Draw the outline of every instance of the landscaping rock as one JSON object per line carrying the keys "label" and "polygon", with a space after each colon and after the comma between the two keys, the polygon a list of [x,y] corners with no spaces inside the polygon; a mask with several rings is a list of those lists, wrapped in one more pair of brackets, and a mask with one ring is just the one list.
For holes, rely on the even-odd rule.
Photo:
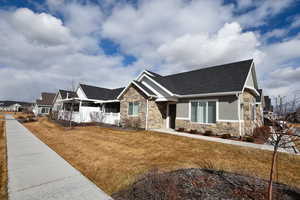
{"label": "landscaping rock", "polygon": [[[203,169],[182,169],[176,171],[165,173],[151,172],[127,189],[114,194],[112,196],[115,200],[154,199],[160,200],[169,199],[183,199],[196,200],[203,199],[207,200],[222,199],[230,199],[234,200],[245,199],[266,199],[268,182],[262,179],[226,172]],[[293,200],[300,199],[300,189],[296,188],[292,188],[286,185],[275,183],[273,186],[273,193],[274,199],[278,199]]]}

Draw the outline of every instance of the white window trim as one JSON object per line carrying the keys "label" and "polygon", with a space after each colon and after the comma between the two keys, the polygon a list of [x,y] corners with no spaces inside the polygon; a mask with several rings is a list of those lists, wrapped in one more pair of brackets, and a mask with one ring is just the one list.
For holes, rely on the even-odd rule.
{"label": "white window trim", "polygon": [[189,120],[189,118],[187,117],[176,117],[176,119],[181,120]]}
{"label": "white window trim", "polygon": [[[189,119],[190,123],[195,124],[211,125],[213,125],[217,124],[217,123],[219,120],[219,100],[217,99],[198,99],[200,100],[195,99],[194,100],[190,100],[189,103]],[[191,103],[194,102],[207,102],[210,101],[215,101],[216,103],[216,123],[208,123],[196,122],[192,122],[191,117]],[[206,117],[207,119],[208,112],[206,112]]]}
{"label": "white window trim", "polygon": [[[139,109],[140,105],[140,102],[136,101],[131,101],[133,102],[128,102],[128,108],[127,113],[129,117],[138,117],[139,116],[139,112],[140,108]],[[129,112],[129,103],[133,103],[133,106],[135,102],[138,102],[138,112],[135,116],[134,114],[130,115]]]}
{"label": "white window trim", "polygon": [[137,79],[137,81],[141,81],[143,77],[146,77],[159,87],[163,90],[168,94],[171,96],[174,96],[174,94],[160,84],[158,83],[149,76],[147,74],[143,74],[142,76]]}

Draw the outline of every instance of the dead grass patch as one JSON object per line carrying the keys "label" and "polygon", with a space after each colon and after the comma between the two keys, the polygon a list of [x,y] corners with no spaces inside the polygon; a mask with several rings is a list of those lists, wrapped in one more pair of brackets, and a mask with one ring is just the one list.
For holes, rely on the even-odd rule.
{"label": "dead grass patch", "polygon": [[[272,152],[218,143],[205,141],[160,133],[148,131],[129,131],[98,127],[94,126],[84,127],[76,127],[70,130],[64,128],[47,120],[46,118],[40,118],[38,122],[27,123],[23,124],[28,128],[38,137],[107,193],[111,194],[127,187],[143,174],[154,168],[164,171],[169,171],[184,168],[210,168],[248,175],[266,179],[268,178]],[[300,157],[286,154],[280,153],[278,163],[278,181],[293,186],[300,187]]]}
{"label": "dead grass patch", "polygon": [[[6,139],[4,133],[4,127],[5,121],[0,120],[0,200],[6,200],[8,199],[7,188],[7,179],[8,181],[7,174],[7,163],[6,144]],[[0,114],[0,119],[4,119],[5,118],[1,115]]]}

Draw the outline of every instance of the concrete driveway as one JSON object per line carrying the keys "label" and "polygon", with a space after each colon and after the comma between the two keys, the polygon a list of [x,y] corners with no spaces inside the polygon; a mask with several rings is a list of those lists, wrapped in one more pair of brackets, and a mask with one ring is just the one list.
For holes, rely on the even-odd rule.
{"label": "concrete driveway", "polygon": [[8,191],[10,200],[107,200],[112,198],[105,193],[73,167],[61,157],[35,136],[21,124],[10,115],[6,115],[7,154],[8,156]]}

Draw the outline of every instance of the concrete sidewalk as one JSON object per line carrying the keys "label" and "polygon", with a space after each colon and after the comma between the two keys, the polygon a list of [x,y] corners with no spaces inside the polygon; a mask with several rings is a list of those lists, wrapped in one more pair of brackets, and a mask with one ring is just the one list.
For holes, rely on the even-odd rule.
{"label": "concrete sidewalk", "polygon": [[10,115],[6,115],[6,128],[7,144],[8,166],[8,191],[10,200],[103,200],[112,199],[94,184],[90,181],[77,170],[36,137],[21,124]]}
{"label": "concrete sidewalk", "polygon": [[[273,147],[272,145],[262,144],[249,143],[249,142],[236,141],[232,140],[206,136],[190,134],[188,133],[178,132],[172,129],[153,129],[153,131],[170,134],[174,135],[187,137],[197,139],[209,141],[222,143],[227,144],[235,145],[244,147],[248,147],[257,149],[264,150],[273,151]],[[278,151],[280,152],[292,154],[294,155],[300,155],[299,153],[297,154],[296,154],[294,150],[290,148],[289,149],[285,149],[279,148]]]}

